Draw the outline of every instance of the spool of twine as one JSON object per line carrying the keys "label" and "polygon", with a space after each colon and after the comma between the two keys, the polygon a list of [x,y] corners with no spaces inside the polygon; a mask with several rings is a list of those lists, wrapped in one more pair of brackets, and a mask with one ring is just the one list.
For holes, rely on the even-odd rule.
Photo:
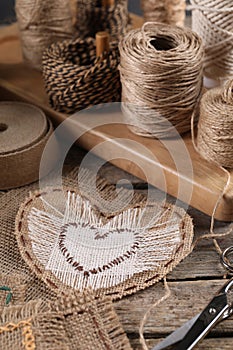
{"label": "spool of twine", "polygon": [[25,61],[35,68],[40,69],[44,50],[54,42],[66,39],[71,37],[73,32],[72,15],[71,16],[70,0],[51,0],[47,1],[41,0],[33,0],[29,1],[25,0],[16,0],[16,12],[20,33],[23,54]]}
{"label": "spool of twine", "polygon": [[118,40],[125,35],[128,30],[129,26],[128,0],[116,0],[114,1],[110,0],[106,1],[102,0],[77,0],[76,28],[77,32],[77,36],[81,38],[91,37],[95,37],[95,34],[100,31],[107,31],[110,35],[111,40]]}
{"label": "spool of twine", "polygon": [[74,39],[52,44],[45,52],[43,58],[43,75],[45,82],[45,87],[50,99],[50,103],[52,107],[61,112],[70,114],[94,105],[111,102],[119,102],[121,94],[120,78],[118,69],[119,61],[119,53],[116,45],[113,41],[108,47],[107,37],[103,36],[97,37],[97,43],[101,43],[100,47],[96,47],[96,40],[90,37],[85,39]]}
{"label": "spool of twine", "polygon": [[233,77],[233,5],[232,0],[191,0],[191,9],[194,9],[193,14],[192,29],[202,37],[205,50],[204,70],[206,77],[214,79],[228,79]]}
{"label": "spool of twine", "polygon": [[141,5],[143,12],[143,14],[145,21],[152,21],[175,25],[180,26],[184,25],[185,16],[186,2],[185,0],[141,0]]}
{"label": "spool of twine", "polygon": [[146,23],[142,28],[131,31],[127,35],[121,42],[119,47],[121,59],[120,66],[120,71],[122,87],[123,112],[130,129],[136,134],[148,137],[173,137],[177,135],[177,131],[182,134],[190,130],[191,126],[191,116],[198,102],[202,89],[203,80],[202,75],[203,49],[200,38],[190,30],[178,27],[155,23]]}
{"label": "spool of twine", "polygon": [[197,145],[197,149],[204,158],[222,167],[233,168],[233,80],[229,80],[223,88],[217,88],[207,91],[202,98],[200,106],[200,117],[198,126]]}

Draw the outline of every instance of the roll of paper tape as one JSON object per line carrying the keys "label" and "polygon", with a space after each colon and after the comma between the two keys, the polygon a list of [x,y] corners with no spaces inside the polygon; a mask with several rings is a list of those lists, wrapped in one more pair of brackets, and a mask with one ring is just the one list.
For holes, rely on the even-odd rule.
{"label": "roll of paper tape", "polygon": [[[34,106],[25,103],[13,102],[0,102],[0,189],[4,190],[19,187],[33,182],[39,179],[39,171],[42,154],[46,144],[53,131],[53,128],[51,123],[40,109]],[[49,172],[55,164],[55,158],[53,155],[52,161],[47,172]]]}

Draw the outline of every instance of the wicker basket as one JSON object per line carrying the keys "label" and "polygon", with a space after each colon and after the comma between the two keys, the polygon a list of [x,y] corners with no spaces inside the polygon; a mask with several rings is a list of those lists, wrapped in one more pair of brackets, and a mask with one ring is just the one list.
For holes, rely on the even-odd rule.
{"label": "wicker basket", "polygon": [[80,39],[71,40],[53,44],[44,54],[43,61],[43,75],[45,82],[47,92],[49,96],[52,107],[61,112],[69,113],[73,113],[91,106],[103,103],[114,102],[119,102],[121,97],[121,87],[118,69],[119,59],[119,53],[116,44],[111,43],[109,53],[96,58],[96,51],[95,40],[92,38]]}

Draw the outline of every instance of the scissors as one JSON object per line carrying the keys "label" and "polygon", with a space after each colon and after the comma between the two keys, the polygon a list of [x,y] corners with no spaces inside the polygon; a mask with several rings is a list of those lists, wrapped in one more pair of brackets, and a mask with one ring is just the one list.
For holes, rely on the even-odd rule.
{"label": "scissors", "polygon": [[[186,323],[166,338],[160,343],[151,350],[190,350],[194,348],[210,331],[215,325],[231,316],[233,313],[233,278],[231,278],[219,291],[202,312]],[[221,262],[224,267],[228,270],[230,274],[233,274],[233,264],[232,266],[229,259],[233,254],[233,245],[225,250],[221,256]]]}

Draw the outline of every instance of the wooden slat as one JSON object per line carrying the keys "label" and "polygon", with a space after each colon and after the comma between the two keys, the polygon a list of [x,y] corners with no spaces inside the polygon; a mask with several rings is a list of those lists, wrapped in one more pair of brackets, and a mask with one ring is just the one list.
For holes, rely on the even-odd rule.
{"label": "wooden slat", "polygon": [[[187,321],[193,318],[196,314],[200,313],[203,309],[214,296],[214,295],[223,285],[227,281],[223,280],[215,280],[211,281],[194,281],[170,282],[169,284],[172,293],[171,297],[154,309],[151,313],[144,330],[145,335],[160,337],[168,335]],[[160,283],[146,290],[129,297],[123,299],[115,303],[116,310],[124,328],[127,333],[137,333],[142,319],[147,309],[160,298],[164,295],[164,289],[162,283]],[[220,334],[223,336],[232,335],[233,331],[233,318],[230,318],[216,326],[212,334]]]}
{"label": "wooden slat", "polygon": [[[232,350],[233,348],[233,337],[228,337],[230,338],[205,339],[199,344],[194,348],[197,350]],[[131,345],[134,350],[143,350],[141,345],[138,339],[132,339],[134,340],[130,340]],[[147,339],[146,343],[149,349],[151,349],[163,339]]]}

